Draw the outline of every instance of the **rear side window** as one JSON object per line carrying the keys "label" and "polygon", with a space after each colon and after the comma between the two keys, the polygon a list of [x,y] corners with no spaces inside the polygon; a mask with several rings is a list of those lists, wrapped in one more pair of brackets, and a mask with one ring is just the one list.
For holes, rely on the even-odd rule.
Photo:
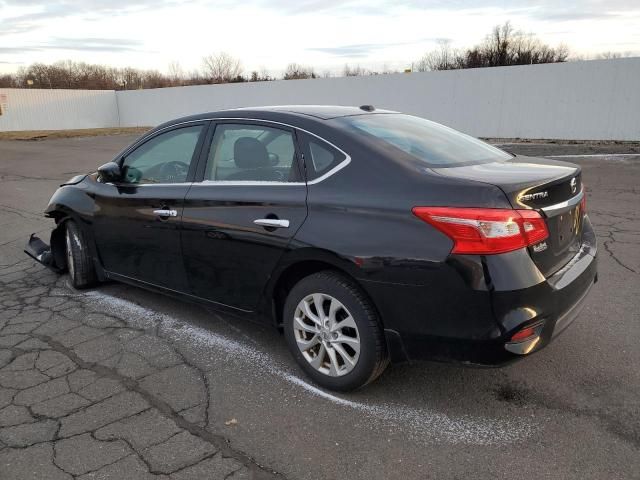
{"label": "rear side window", "polygon": [[297,163],[294,137],[291,131],[259,125],[239,124],[219,124],[216,128],[209,151],[204,180],[219,181],[284,182],[295,182],[300,180],[300,174]]}
{"label": "rear side window", "polygon": [[511,158],[509,154],[482,141],[440,124],[417,117],[401,114],[374,114],[337,118],[334,122],[358,135],[368,138],[375,142],[390,145],[399,149],[430,166],[441,167],[498,161],[505,161]]}
{"label": "rear side window", "polygon": [[306,171],[307,171],[307,180],[310,181],[319,178],[327,173],[346,159],[346,155],[341,152],[327,143],[317,138],[307,134],[302,135],[304,147]]}

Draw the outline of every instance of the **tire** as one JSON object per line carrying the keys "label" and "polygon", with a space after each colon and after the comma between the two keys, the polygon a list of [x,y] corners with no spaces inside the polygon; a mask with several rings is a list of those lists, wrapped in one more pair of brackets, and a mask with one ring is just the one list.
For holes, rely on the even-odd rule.
{"label": "tire", "polygon": [[[324,388],[337,391],[349,391],[357,389],[373,381],[382,374],[389,362],[383,330],[377,314],[371,302],[352,280],[342,274],[332,271],[322,271],[303,278],[292,288],[287,297],[283,312],[283,324],[288,347],[298,364],[313,381]],[[323,314],[318,316],[319,310],[315,305],[320,303]]]}
{"label": "tire", "polygon": [[77,225],[73,220],[68,220],[65,224],[65,242],[67,267],[71,282],[74,288],[80,289],[90,287],[96,283],[96,278],[95,269],[91,258],[89,255],[89,251],[85,237]]}

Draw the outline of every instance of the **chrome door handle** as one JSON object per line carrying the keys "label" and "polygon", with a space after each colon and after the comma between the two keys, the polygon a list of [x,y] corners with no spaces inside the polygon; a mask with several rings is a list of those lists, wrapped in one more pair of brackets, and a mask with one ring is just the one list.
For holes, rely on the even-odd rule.
{"label": "chrome door handle", "polygon": [[256,219],[253,223],[264,227],[279,228],[288,228],[290,224],[289,220],[283,219],[261,218],[263,219]]}
{"label": "chrome door handle", "polygon": [[177,211],[175,210],[163,209],[159,209],[157,210],[153,210],[153,213],[158,216],[165,217],[176,217],[177,215]]}

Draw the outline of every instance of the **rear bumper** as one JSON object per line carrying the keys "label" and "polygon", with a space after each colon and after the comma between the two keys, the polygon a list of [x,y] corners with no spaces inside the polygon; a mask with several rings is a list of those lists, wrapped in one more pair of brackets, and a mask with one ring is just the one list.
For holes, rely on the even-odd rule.
{"label": "rear bumper", "polygon": [[540,284],[531,287],[522,292],[500,292],[494,294],[493,304],[496,317],[504,332],[503,339],[510,339],[513,334],[526,327],[540,325],[536,332],[537,339],[533,338],[530,348],[518,349],[518,342],[507,342],[504,346],[507,353],[506,361],[512,353],[519,357],[535,352],[543,348],[568,327],[580,314],[589,291],[597,279],[597,245],[595,235],[589,219],[585,217],[583,243],[579,252],[559,271]]}
{"label": "rear bumper", "polygon": [[[453,296],[440,296],[437,288],[386,286],[366,286],[374,299],[382,297],[381,313],[387,329],[387,342],[393,361],[414,360],[432,360],[492,366],[507,364],[542,349],[569,326],[579,316],[590,289],[597,280],[597,245],[591,224],[585,219],[587,224],[581,249],[567,265],[550,277],[527,287],[513,290],[499,289],[505,287],[504,263],[494,262],[502,268],[492,276],[492,262],[477,261],[485,267],[483,275],[489,288],[485,291],[479,288],[459,288]],[[536,335],[525,339],[528,343],[511,341],[513,334],[528,327],[534,328]],[[442,313],[436,319],[418,315],[417,312]],[[516,270],[520,271],[528,262],[519,258]],[[531,260],[531,271],[537,271]],[[408,320],[407,313],[415,314]],[[528,276],[528,271],[520,277]],[[395,309],[389,307],[393,302]]]}

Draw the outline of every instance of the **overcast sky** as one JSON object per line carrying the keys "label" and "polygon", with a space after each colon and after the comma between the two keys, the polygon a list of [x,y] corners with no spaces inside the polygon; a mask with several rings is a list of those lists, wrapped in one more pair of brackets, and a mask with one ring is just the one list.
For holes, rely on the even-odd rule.
{"label": "overcast sky", "polygon": [[241,59],[245,72],[263,68],[277,75],[291,62],[313,65],[320,74],[325,70],[340,71],[345,63],[381,70],[384,66],[403,69],[433,47],[438,39],[450,39],[454,47],[467,47],[481,41],[494,25],[510,20],[516,28],[537,34],[541,40],[554,46],[560,43],[566,43],[573,55],[593,56],[602,52],[612,51],[640,53],[640,0],[576,0],[529,2],[524,1],[458,0],[429,1],[417,0],[370,0],[358,1],[320,0],[67,0],[50,1],[33,0],[0,0],[0,72],[13,72],[20,66],[35,62],[51,62],[64,59],[121,66],[166,70],[170,61],[178,61],[186,72],[201,66],[201,57],[211,52],[225,51]]}

